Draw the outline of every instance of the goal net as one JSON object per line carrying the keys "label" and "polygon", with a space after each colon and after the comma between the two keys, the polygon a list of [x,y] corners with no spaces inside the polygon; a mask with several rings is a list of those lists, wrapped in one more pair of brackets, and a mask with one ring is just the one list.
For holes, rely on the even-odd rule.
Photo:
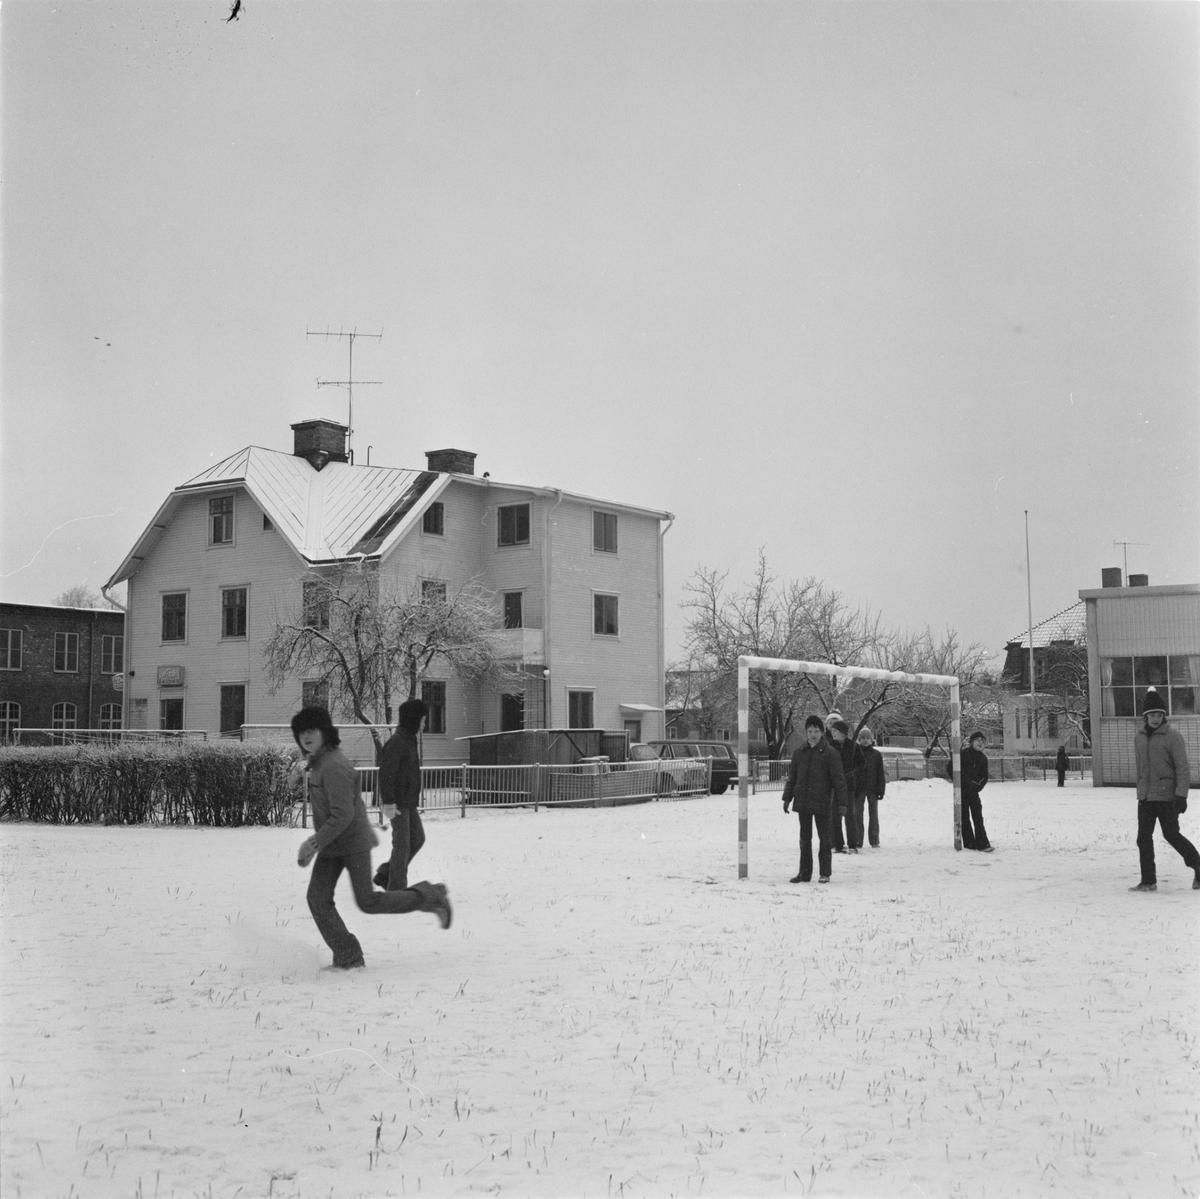
{"label": "goal net", "polygon": [[750,678],[752,671],[769,671],[899,682],[949,688],[950,743],[953,784],[953,841],[955,850],[962,850],[961,823],[961,797],[959,752],[961,744],[961,706],[960,685],[958,676],[899,672],[863,667],[837,666],[826,663],[743,656],[738,657],[738,784],[739,809],[738,832],[738,878],[748,878],[749,716]]}

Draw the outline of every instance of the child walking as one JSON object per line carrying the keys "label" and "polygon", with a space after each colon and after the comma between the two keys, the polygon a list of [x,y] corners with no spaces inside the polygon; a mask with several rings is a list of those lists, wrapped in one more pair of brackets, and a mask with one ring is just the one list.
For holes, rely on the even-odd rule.
{"label": "child walking", "polygon": [[314,832],[300,847],[297,860],[302,869],[315,859],[306,898],[318,930],[333,953],[333,966],[337,969],[352,969],[365,966],[361,944],[345,925],[334,903],[334,891],[343,870],[348,872],[358,908],[368,914],[428,911],[437,915],[443,929],[451,927],[452,910],[444,884],[422,881],[407,889],[384,892],[373,889],[371,877],[371,850],[377,841],[360,794],[354,770],[339,748],[340,736],[327,711],[320,707],[305,707],[292,718],[291,727],[298,746],[308,756],[309,798],[313,815]]}

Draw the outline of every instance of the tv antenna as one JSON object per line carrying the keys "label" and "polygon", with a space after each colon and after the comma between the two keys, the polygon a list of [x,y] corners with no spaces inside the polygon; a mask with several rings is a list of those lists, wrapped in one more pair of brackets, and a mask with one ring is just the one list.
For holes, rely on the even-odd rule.
{"label": "tv antenna", "polygon": [[344,381],[325,381],[318,378],[317,383],[318,387],[327,386],[345,387],[348,393],[347,450],[350,465],[354,462],[352,445],[353,429],[353,386],[381,385],[381,381],[353,380],[353,352],[355,339],[362,337],[378,340],[382,339],[382,333],[360,333],[356,328],[348,332],[343,329],[335,333],[328,328],[324,332],[306,329],[306,337],[318,336],[327,339],[344,339],[348,340],[349,354],[348,378]]}
{"label": "tv antenna", "polygon": [[1148,547],[1149,543],[1140,543],[1128,541],[1114,540],[1113,547],[1120,546],[1123,548],[1124,565],[1124,585],[1127,585],[1128,575],[1127,553],[1129,545]]}

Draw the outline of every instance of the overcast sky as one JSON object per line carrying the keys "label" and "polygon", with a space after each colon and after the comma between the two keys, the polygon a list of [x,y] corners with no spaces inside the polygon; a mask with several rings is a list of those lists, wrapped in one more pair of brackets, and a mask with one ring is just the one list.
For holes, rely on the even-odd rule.
{"label": "overcast sky", "polygon": [[355,376],[382,382],[355,392],[355,451],[364,462],[423,468],[428,448],[465,447],[496,480],[554,486],[676,513],[666,544],[668,658],[681,645],[683,581],[701,564],[749,578],[760,546],[781,578],[819,577],[899,627],[950,626],[996,651],[1026,624],[1024,509],[1029,509],[1035,621],[1069,605],[1128,549],[1129,568],[1156,584],[1200,582],[1197,4],[1189,3],[294,3],[248,0],[231,23],[229,0],[142,4],[6,0],[3,7],[3,413],[0,599],[44,603],[74,582],[104,583],[172,488],[247,444],[291,450],[290,422],[321,415],[345,420],[345,392],[315,381],[346,378],[346,344],[305,339],[306,327],[384,332],[355,346]]}

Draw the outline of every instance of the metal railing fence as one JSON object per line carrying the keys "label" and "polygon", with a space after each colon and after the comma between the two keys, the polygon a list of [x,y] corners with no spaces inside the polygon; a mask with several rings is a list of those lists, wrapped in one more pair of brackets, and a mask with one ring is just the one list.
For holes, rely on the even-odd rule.
{"label": "metal railing fence", "polygon": [[57,746],[99,743],[204,741],[208,739],[207,731],[194,729],[174,730],[45,728],[22,728],[13,729],[9,735],[11,744],[29,746]]}

